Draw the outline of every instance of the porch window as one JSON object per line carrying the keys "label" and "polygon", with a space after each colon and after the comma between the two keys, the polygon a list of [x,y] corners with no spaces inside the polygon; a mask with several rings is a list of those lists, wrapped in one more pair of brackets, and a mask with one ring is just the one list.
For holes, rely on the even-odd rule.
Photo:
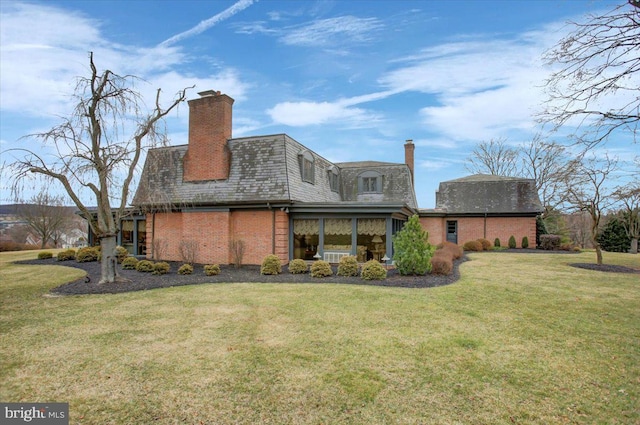
{"label": "porch window", "polygon": [[386,220],[382,218],[359,218],[357,221],[357,244],[358,242],[357,253],[358,261],[363,262],[373,259],[380,261],[386,254]]}
{"label": "porch window", "polygon": [[121,220],[121,245],[126,248],[129,254],[135,255],[134,246],[134,220]]}
{"label": "porch window", "polygon": [[343,254],[351,254],[352,244],[352,219],[348,218],[344,219],[339,219],[329,218],[324,220],[324,243],[323,248],[325,255],[329,252]]}
{"label": "porch window", "polygon": [[295,219],[293,222],[294,250],[294,259],[298,259],[313,260],[316,254],[319,241],[319,219]]}

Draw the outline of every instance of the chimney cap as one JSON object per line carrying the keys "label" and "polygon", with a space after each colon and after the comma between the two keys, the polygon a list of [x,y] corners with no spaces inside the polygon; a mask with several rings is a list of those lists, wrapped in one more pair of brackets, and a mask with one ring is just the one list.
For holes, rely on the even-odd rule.
{"label": "chimney cap", "polygon": [[408,144],[413,144],[413,139],[406,139],[405,143]]}
{"label": "chimney cap", "polygon": [[222,93],[220,91],[210,90],[205,90],[207,91],[198,92],[198,95],[202,96],[200,97],[218,96]]}

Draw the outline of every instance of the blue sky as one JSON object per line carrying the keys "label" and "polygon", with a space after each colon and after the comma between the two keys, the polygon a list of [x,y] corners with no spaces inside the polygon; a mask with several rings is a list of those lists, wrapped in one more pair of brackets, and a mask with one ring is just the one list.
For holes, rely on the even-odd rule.
{"label": "blue sky", "polygon": [[[179,89],[195,85],[188,98],[197,98],[197,92],[214,88],[235,98],[233,137],[286,133],[333,162],[369,160],[404,162],[404,140],[413,139],[416,146],[416,190],[420,208],[434,208],[438,183],[470,174],[464,166],[476,143],[501,138],[515,145],[529,141],[539,131],[534,117],[545,97],[541,86],[549,72],[540,56],[567,32],[566,21],[588,13],[610,10],[621,1],[592,0],[358,1],[277,1],[273,0],[183,1],[21,1],[0,1],[0,147],[4,161],[11,161],[5,150],[26,145],[19,137],[50,128],[73,109],[70,99],[76,76],[88,75],[88,52],[93,50],[96,66],[122,74],[133,74],[148,81],[136,88],[152,103],[155,89],[162,88],[167,103]],[[188,108],[184,105],[166,121],[172,145],[187,144]],[[624,137],[607,147],[622,158],[637,156],[639,147]],[[0,202],[9,202],[10,194],[3,177]]]}

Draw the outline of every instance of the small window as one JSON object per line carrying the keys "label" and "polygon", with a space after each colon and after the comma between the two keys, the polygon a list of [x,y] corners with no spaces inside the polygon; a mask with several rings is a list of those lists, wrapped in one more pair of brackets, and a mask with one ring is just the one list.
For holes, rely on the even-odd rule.
{"label": "small window", "polygon": [[315,182],[315,169],[314,158],[310,151],[305,151],[299,155],[302,180],[309,183],[314,184]]}
{"label": "small window", "polygon": [[328,170],[328,176],[330,188],[332,191],[337,192],[339,191],[339,176],[337,167],[333,166]]}
{"label": "small window", "polygon": [[361,174],[358,179],[358,185],[359,193],[382,193],[382,176],[380,173],[373,171],[368,171]]}

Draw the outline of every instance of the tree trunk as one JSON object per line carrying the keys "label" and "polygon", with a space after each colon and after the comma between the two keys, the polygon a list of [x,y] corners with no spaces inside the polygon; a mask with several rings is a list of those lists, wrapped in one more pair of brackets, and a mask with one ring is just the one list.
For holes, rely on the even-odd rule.
{"label": "tree trunk", "polygon": [[629,252],[635,254],[639,253],[638,252],[638,238],[632,238]]}
{"label": "tree trunk", "polygon": [[101,250],[102,254],[101,263],[101,278],[99,282],[101,284],[110,283],[114,283],[118,280],[118,275],[116,266],[117,264],[116,245],[117,243],[115,235],[101,238]]}
{"label": "tree trunk", "polygon": [[598,265],[602,265],[603,263],[603,257],[601,248],[599,244],[596,244],[595,248],[596,250],[597,263]]}

